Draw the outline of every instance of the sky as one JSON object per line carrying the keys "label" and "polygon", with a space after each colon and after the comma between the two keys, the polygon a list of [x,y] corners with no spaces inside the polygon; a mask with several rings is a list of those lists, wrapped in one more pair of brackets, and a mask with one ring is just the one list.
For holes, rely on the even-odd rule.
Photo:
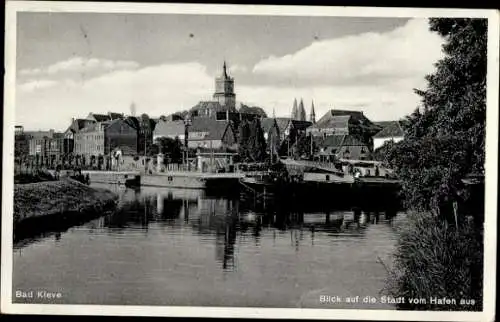
{"label": "sky", "polygon": [[361,110],[373,121],[396,120],[412,112],[421,101],[412,88],[426,89],[424,76],[434,71],[434,65],[443,55],[441,49],[443,39],[429,30],[426,19],[331,17],[203,15],[173,14],[63,13],[21,12],[17,18],[16,101],[16,123],[28,130],[46,129],[65,130],[73,117],[86,117],[90,112],[99,113],[116,112],[129,114],[133,102],[137,114],[148,113],[152,118],[191,108],[201,100],[210,100],[214,91],[214,78],[221,73],[223,61],[227,62],[229,74],[235,78],[236,102],[261,107],[270,115],[289,117],[294,99],[303,100],[307,115],[313,101],[317,119],[331,109]]}

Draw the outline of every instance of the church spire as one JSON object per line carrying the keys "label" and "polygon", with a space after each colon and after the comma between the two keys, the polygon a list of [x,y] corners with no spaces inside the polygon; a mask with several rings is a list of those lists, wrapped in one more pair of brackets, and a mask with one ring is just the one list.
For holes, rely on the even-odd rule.
{"label": "church spire", "polygon": [[306,121],[306,113],[304,108],[303,99],[301,98],[298,110],[298,115],[297,119],[301,121]]}
{"label": "church spire", "polygon": [[225,79],[229,78],[228,77],[227,70],[226,61],[224,60],[223,64],[223,68],[222,77]]}
{"label": "church spire", "polygon": [[272,117],[275,118],[276,118],[275,109],[274,107],[273,110]]}
{"label": "church spire", "polygon": [[310,122],[312,122],[314,124],[316,121],[315,117],[315,113],[314,102],[312,101],[311,107],[310,118]]}
{"label": "church spire", "polygon": [[297,99],[295,97],[292,110],[291,115],[291,119],[297,119],[298,113]]}

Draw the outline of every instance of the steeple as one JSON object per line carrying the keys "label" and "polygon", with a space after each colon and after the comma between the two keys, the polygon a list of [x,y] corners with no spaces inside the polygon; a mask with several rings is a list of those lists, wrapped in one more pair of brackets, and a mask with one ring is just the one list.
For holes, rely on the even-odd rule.
{"label": "steeple", "polygon": [[274,107],[273,110],[272,117],[275,118],[276,118],[275,111]]}
{"label": "steeple", "polygon": [[236,110],[236,103],[234,89],[234,79],[230,77],[227,72],[227,68],[226,61],[224,60],[222,72],[222,76],[215,78],[215,92],[213,96],[214,100],[218,102],[222,106],[224,106],[224,110],[232,112]]}
{"label": "steeple", "polygon": [[304,107],[303,100],[301,97],[301,99],[298,110],[298,117],[297,119],[301,121],[306,121],[306,113]]}
{"label": "steeple", "polygon": [[310,118],[310,122],[314,123],[312,124],[316,123],[315,116],[314,102],[312,101],[311,107]]}
{"label": "steeple", "polygon": [[295,97],[292,110],[291,115],[291,119],[297,119],[298,115],[297,99]]}
{"label": "steeple", "polygon": [[222,78],[227,79],[229,78],[227,73],[227,69],[226,62],[224,59],[223,66]]}

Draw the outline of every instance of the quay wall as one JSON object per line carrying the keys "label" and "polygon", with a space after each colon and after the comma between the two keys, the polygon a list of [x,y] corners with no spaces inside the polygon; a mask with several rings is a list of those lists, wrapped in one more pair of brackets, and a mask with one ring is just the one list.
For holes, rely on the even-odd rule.
{"label": "quay wall", "polygon": [[109,209],[113,209],[116,204],[117,195],[106,189],[89,187],[74,180],[65,178],[61,180],[23,184],[15,184],[14,189],[14,205],[13,222],[15,231],[19,228],[25,229],[40,228],[36,226],[42,221],[46,223],[55,224],[61,221],[66,221],[79,220],[86,216],[99,215]]}
{"label": "quay wall", "polygon": [[91,182],[103,183],[118,184],[124,184],[126,180],[135,178],[141,174],[137,171],[122,171],[118,172],[114,171],[85,171],[85,170],[81,172],[84,175],[88,174]]}
{"label": "quay wall", "polygon": [[141,177],[141,185],[146,186],[181,188],[198,189],[231,189],[237,186],[238,188],[240,175],[232,174],[211,174],[192,172],[174,172],[168,173],[161,173],[150,175],[145,175]]}

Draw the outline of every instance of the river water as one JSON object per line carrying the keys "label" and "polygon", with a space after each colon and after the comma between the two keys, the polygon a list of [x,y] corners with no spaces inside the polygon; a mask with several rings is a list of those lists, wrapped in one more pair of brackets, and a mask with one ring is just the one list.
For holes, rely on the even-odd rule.
{"label": "river water", "polygon": [[[120,194],[118,209],[113,213],[63,231],[47,233],[16,242],[14,246],[13,298],[16,303],[48,303],[126,305],[217,306],[329,308],[370,308],[395,309],[392,305],[380,303],[384,284],[397,236],[393,224],[405,216],[400,214],[390,220],[386,219],[383,212],[378,217],[363,211],[359,222],[353,222],[353,212],[348,210],[323,209],[296,213],[292,211],[283,212],[278,205],[267,204],[264,208],[237,197],[210,196],[199,190],[152,188],[145,187],[135,190],[106,186]],[[61,292],[60,298],[50,299],[36,297],[36,291]],[[376,298],[378,303],[367,304],[362,301],[367,295]],[[21,298],[15,294],[28,294],[35,290],[35,298]],[[347,297],[353,298],[348,304]]]}

